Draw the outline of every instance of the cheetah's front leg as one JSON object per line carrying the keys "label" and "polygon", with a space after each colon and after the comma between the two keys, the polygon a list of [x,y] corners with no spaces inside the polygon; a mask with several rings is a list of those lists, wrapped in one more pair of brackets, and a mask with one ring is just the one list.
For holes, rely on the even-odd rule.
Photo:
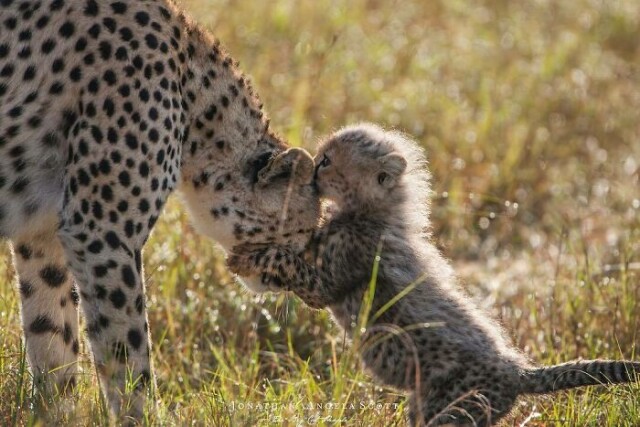
{"label": "cheetah's front leg", "polygon": [[14,263],[18,273],[22,320],[28,358],[37,388],[47,400],[57,393],[69,393],[76,383],[77,363],[79,349],[78,324],[78,296],[59,239],[55,236],[55,221],[42,230],[25,234],[13,240]]}
{"label": "cheetah's front leg", "polygon": [[114,413],[140,420],[143,416],[146,393],[151,384],[150,349],[145,304],[145,292],[141,267],[141,247],[130,246],[130,241],[122,240],[113,232],[101,227],[88,234],[82,229],[65,225],[59,232],[73,271],[77,279],[93,357],[101,386]]}
{"label": "cheetah's front leg", "polygon": [[[95,117],[79,116],[71,127],[69,144],[70,158],[65,171],[65,195],[58,233],[79,288],[81,304],[86,319],[87,331],[100,383],[113,412],[121,417],[130,417],[138,421],[143,419],[147,393],[153,390],[150,357],[150,344],[146,311],[141,251],[175,181],[175,175],[165,178],[166,185],[160,186],[158,178],[163,176],[163,170],[177,170],[178,156],[165,156],[162,163],[156,152],[166,146],[159,144],[145,144],[146,156],[140,149],[147,135],[132,128],[123,128],[118,135],[117,117]],[[84,156],[74,156],[87,141],[95,141],[94,128],[113,129],[115,145],[93,145]],[[169,140],[173,134],[161,127],[150,127],[152,131]],[[88,97],[84,105],[103,105],[104,101]],[[112,100],[122,101],[114,95]],[[134,109],[131,114],[140,114]]]}

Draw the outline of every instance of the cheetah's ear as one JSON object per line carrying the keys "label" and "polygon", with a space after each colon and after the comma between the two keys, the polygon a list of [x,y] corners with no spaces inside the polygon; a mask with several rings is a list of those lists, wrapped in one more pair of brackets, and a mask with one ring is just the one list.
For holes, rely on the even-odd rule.
{"label": "cheetah's ear", "polygon": [[390,153],[380,158],[380,169],[377,176],[378,183],[383,187],[389,189],[395,186],[399,178],[406,169],[407,165],[405,158],[398,154],[394,153]]}
{"label": "cheetah's ear", "polygon": [[258,174],[258,185],[265,186],[277,180],[285,180],[291,183],[303,184],[307,184],[311,182],[314,171],[314,164],[313,159],[307,151],[301,148],[293,147],[275,156]]}

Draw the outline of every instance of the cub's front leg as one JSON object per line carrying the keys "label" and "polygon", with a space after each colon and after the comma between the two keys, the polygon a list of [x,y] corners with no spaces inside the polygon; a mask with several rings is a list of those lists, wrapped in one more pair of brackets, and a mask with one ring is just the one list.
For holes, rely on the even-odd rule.
{"label": "cub's front leg", "polygon": [[281,263],[282,259],[286,256],[290,256],[294,253],[288,247],[263,244],[246,243],[233,248],[226,261],[227,265],[232,272],[241,276],[252,276],[273,275],[279,270],[284,272]]}
{"label": "cub's front leg", "polygon": [[264,288],[257,291],[292,291],[297,295],[308,305],[313,308],[322,308],[334,303],[314,266],[309,264],[291,248],[286,246],[265,244],[263,245],[245,244],[233,247],[233,253],[227,258],[227,264],[231,271],[241,276],[250,278],[260,277],[260,281]]}
{"label": "cub's front leg", "polygon": [[238,275],[237,279],[248,288],[257,293],[261,293],[270,291],[279,292],[287,290],[283,286],[281,279],[267,272],[271,270],[272,266],[268,265],[268,260],[265,256],[270,246],[251,244],[247,244],[234,247],[233,251],[227,258],[227,265],[232,272]]}

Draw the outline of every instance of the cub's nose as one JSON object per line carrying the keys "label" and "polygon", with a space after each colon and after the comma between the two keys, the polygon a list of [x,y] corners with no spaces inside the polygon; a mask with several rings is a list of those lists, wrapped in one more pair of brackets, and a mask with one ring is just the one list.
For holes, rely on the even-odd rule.
{"label": "cub's nose", "polygon": [[315,196],[319,195],[320,191],[320,189],[316,180],[314,179],[312,183],[311,182],[311,187],[313,191],[313,195]]}
{"label": "cub's nose", "polygon": [[318,162],[315,162],[315,166],[313,178],[314,183],[314,185],[318,178],[318,173],[321,166],[322,165]]}

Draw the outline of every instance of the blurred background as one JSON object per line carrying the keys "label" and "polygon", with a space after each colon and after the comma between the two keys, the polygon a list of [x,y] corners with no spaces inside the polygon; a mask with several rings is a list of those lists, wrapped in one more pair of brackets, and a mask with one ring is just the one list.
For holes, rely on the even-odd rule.
{"label": "blurred background", "polygon": [[[348,123],[371,121],[409,133],[426,148],[433,177],[433,238],[458,270],[463,285],[476,301],[501,320],[514,342],[537,362],[554,363],[580,357],[634,358],[640,316],[640,2],[633,0],[493,0],[311,1],[187,0],[179,2],[199,23],[212,31],[251,77],[274,126],[291,143],[313,151],[318,138]],[[224,270],[223,255],[210,241],[195,235],[175,196],[145,250],[154,362],[164,409],[152,420],[183,425],[309,425],[341,421],[343,425],[402,425],[403,396],[380,388],[358,369],[356,358],[325,312],[312,312],[296,300],[282,296],[254,296],[241,289]],[[569,393],[553,399],[525,398],[507,424],[511,425],[636,425],[640,416],[638,387]],[[17,292],[1,285],[0,304],[0,418],[28,423],[32,415],[21,409],[15,390],[28,384],[20,368],[20,336]],[[95,376],[87,364],[85,387],[90,390],[76,417],[100,420]],[[303,404],[328,402],[383,402],[393,406],[313,410]],[[230,406],[242,402],[273,402],[284,405],[273,410]],[[8,256],[0,259],[0,281],[14,283]]]}

